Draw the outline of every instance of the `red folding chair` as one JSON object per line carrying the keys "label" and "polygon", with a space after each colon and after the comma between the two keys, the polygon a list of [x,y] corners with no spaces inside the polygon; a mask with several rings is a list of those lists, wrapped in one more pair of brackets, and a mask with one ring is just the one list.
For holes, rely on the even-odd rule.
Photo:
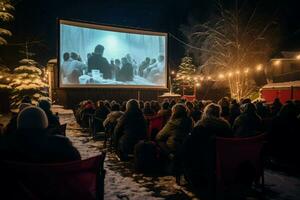
{"label": "red folding chair", "polygon": [[151,140],[155,138],[156,135],[163,127],[164,118],[161,116],[157,116],[155,117],[154,117],[150,119],[149,118],[148,131],[148,138],[152,139]]}
{"label": "red folding chair", "polygon": [[216,142],[216,169],[217,187],[217,191],[224,191],[226,187],[236,182],[237,175],[239,168],[244,163],[250,163],[255,169],[255,181],[259,182],[260,178],[262,187],[264,186],[264,179],[263,156],[263,147],[265,140],[265,133],[257,136],[245,138],[225,138],[217,137]]}
{"label": "red folding chair", "polygon": [[69,199],[76,200],[104,200],[104,183],[105,171],[103,166],[105,157],[105,153],[100,154],[100,155],[84,160],[65,163],[49,164],[40,164],[24,163],[8,161],[0,161],[1,178],[0,180],[1,186],[0,190],[2,190],[0,196],[9,195],[7,199],[19,199],[42,200],[65,200]]}

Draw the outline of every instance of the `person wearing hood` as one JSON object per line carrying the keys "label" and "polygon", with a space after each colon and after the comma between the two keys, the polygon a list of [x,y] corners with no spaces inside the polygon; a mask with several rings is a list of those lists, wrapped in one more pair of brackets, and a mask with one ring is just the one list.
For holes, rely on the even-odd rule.
{"label": "person wearing hood", "polygon": [[241,115],[235,119],[233,126],[233,128],[236,137],[247,137],[254,136],[261,132],[262,130],[262,123],[261,119],[256,112],[256,108],[255,108],[254,104],[250,103],[246,103],[248,104],[245,104],[244,109]]}
{"label": "person wearing hood", "polygon": [[192,130],[191,135],[188,136],[184,143],[183,148],[183,169],[186,180],[196,189],[203,193],[203,198],[212,199],[214,192],[215,185],[214,184],[215,177],[216,143],[216,137],[230,137],[233,135],[230,126],[228,122],[224,120],[221,116],[221,106],[217,104],[209,103],[205,108],[201,119]]}
{"label": "person wearing hood", "polygon": [[172,114],[170,119],[166,124],[159,132],[156,137],[156,141],[157,141],[162,150],[165,155],[176,154],[180,151],[181,151],[182,145],[185,139],[192,129],[193,125],[192,118],[188,117],[188,113],[185,105],[183,104],[178,103],[172,107]]}
{"label": "person wearing hood", "polygon": [[73,147],[71,143],[68,138],[61,136],[55,135],[51,135],[47,134],[48,121],[46,113],[42,109],[38,107],[33,106],[29,106],[22,110],[19,114],[17,120],[17,129],[16,134],[7,135],[6,137],[1,138],[0,143],[0,153],[1,159],[17,161],[23,162],[42,163],[53,163],[73,161],[81,159],[80,155],[77,149]]}

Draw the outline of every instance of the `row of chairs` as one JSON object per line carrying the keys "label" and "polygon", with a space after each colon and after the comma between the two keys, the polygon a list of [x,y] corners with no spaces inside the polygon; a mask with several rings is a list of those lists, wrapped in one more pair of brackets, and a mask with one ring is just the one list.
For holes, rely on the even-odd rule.
{"label": "row of chairs", "polygon": [[0,160],[0,171],[1,175],[0,184],[1,198],[6,197],[9,199],[48,200],[58,199],[89,200],[104,200],[104,181],[105,175],[104,162],[106,153],[102,152],[100,155],[90,158],[84,160],[65,163],[51,164],[36,164],[7,161]]}

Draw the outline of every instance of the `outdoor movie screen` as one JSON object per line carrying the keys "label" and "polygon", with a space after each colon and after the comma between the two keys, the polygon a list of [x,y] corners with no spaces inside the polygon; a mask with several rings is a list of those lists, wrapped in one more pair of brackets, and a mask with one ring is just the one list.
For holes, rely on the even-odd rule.
{"label": "outdoor movie screen", "polygon": [[154,32],[131,29],[100,25],[64,20],[59,20],[59,27],[60,33],[59,44],[59,79],[60,87],[124,87],[147,88],[167,88],[167,33]]}

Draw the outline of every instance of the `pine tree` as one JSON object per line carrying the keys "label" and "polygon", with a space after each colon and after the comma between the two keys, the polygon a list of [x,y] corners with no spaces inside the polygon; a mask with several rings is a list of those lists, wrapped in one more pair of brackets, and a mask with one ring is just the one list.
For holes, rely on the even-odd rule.
{"label": "pine tree", "polygon": [[45,73],[39,68],[38,67],[38,63],[35,61],[31,59],[24,59],[20,61],[21,66],[18,67],[14,69],[14,77],[10,84],[12,88],[11,102],[11,106],[12,108],[16,108],[21,102],[24,96],[29,96],[32,100],[33,104],[37,104],[39,98],[48,96],[48,85],[43,77],[45,76]]}
{"label": "pine tree", "polygon": [[10,83],[12,78],[11,77],[10,69],[5,66],[1,65],[3,66],[0,66],[0,90],[7,90],[11,89],[10,85],[8,84]]}
{"label": "pine tree", "polygon": [[173,81],[173,88],[176,93],[182,93],[182,89],[183,85],[188,86],[187,89],[192,90],[194,82],[195,81],[191,78],[188,78],[196,74],[196,67],[193,63],[193,59],[190,57],[183,57],[180,66],[179,64],[179,69],[177,73],[176,77]]}
{"label": "pine tree", "polygon": [[[12,5],[10,0],[0,0],[0,21],[6,22],[10,21],[14,19],[13,15],[11,13],[12,10],[14,10],[14,7]],[[2,27],[0,27],[0,45],[6,45],[7,43],[6,39],[2,36],[10,36],[13,34],[10,31]]]}

